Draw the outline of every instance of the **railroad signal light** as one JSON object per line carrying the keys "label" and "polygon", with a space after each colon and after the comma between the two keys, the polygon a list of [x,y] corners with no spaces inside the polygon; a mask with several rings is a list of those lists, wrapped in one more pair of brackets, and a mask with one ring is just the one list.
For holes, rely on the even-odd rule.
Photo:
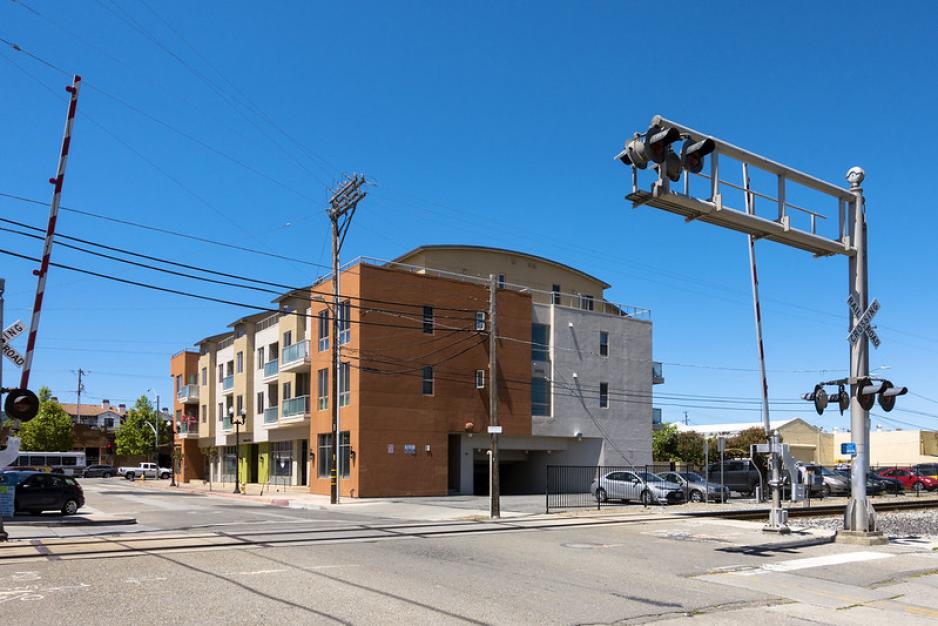
{"label": "railroad signal light", "polygon": [[22,422],[26,422],[32,419],[38,414],[40,402],[36,394],[27,389],[10,389],[4,404],[4,410],[9,418]]}
{"label": "railroad signal light", "polygon": [[821,385],[816,385],[814,391],[803,395],[803,399],[813,402],[818,415],[822,415],[829,402],[827,393]]}
{"label": "railroad signal light", "polygon": [[673,153],[669,146],[680,138],[680,133],[675,127],[663,128],[654,124],[646,132],[644,145],[649,159],[659,164],[664,163],[668,157],[669,153]]}
{"label": "railroad signal light", "polygon": [[688,136],[682,147],[680,160],[684,169],[691,173],[699,173],[703,168],[704,158],[715,150],[716,145],[713,139],[707,138],[696,140]]}
{"label": "railroad signal light", "polygon": [[885,386],[885,381],[874,381],[869,378],[862,378],[858,380],[856,391],[857,399],[859,404],[865,411],[869,411],[874,405],[876,399],[876,395],[882,391]]}
{"label": "railroad signal light", "polygon": [[884,386],[879,395],[878,401],[882,409],[886,412],[891,411],[894,407],[898,396],[908,394],[908,387],[896,387],[889,381],[884,381]]}
{"label": "railroad signal light", "polygon": [[840,384],[838,387],[838,393],[829,395],[829,402],[836,402],[841,416],[849,408],[850,400],[850,395],[846,390],[844,385]]}

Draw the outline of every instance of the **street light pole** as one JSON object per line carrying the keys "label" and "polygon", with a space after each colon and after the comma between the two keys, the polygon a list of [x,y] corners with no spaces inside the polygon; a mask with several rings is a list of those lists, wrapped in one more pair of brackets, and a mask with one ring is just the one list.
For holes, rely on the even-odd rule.
{"label": "street light pole", "polygon": [[245,422],[246,413],[243,409],[237,418],[234,415],[234,408],[229,409],[229,413],[232,422],[235,426],[236,430],[235,445],[235,484],[233,493],[240,494],[239,483],[239,448],[240,428]]}

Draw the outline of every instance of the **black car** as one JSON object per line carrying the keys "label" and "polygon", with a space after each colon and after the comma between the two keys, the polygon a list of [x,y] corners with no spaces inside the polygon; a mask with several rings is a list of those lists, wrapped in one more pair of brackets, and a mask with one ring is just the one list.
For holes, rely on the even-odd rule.
{"label": "black car", "polygon": [[95,477],[110,478],[116,474],[115,467],[108,465],[102,465],[96,464],[87,466],[82,473],[82,477],[88,478]]}
{"label": "black car", "polygon": [[720,463],[711,464],[708,469],[708,481],[719,485],[722,479],[725,486],[731,490],[746,495],[752,495],[761,483],[760,474],[749,458],[743,459],[725,460],[721,471]]}
{"label": "black car", "polygon": [[15,486],[14,505],[15,511],[25,511],[36,515],[48,510],[56,510],[65,515],[75,514],[85,503],[83,492],[77,481],[73,478],[44,472],[26,471],[6,471],[1,475],[3,483]]}
{"label": "black car", "polygon": [[[867,476],[867,495],[894,494],[898,494],[903,493],[903,485],[899,480],[892,478],[881,476],[870,470]],[[850,469],[841,469],[834,472],[843,476],[849,481],[851,474]]]}

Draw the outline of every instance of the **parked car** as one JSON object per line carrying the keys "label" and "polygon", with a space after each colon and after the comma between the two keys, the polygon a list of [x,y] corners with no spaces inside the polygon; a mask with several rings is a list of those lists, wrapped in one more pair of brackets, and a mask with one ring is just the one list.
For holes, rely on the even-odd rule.
{"label": "parked car", "polygon": [[57,510],[66,515],[73,515],[84,505],[85,501],[82,489],[74,478],[50,473],[30,471],[8,471],[2,473],[3,483],[15,485],[14,506],[15,511],[26,511],[34,515],[50,510]]}
{"label": "parked car", "polygon": [[938,479],[938,463],[923,463],[912,466],[914,470],[923,475],[931,478]]}
{"label": "parked car", "polygon": [[85,468],[82,473],[82,477],[88,478],[93,477],[109,478],[117,473],[114,467],[109,465],[102,465],[97,464],[93,465],[90,465]]}
{"label": "parked car", "polygon": [[721,491],[719,483],[709,482],[701,475],[695,472],[682,472],[671,471],[658,474],[665,480],[679,485],[684,493],[685,499],[692,502],[719,501],[729,498],[729,489],[725,488]]}
{"label": "parked car", "polygon": [[605,474],[594,480],[591,486],[591,492],[600,503],[609,500],[619,500],[626,502],[633,500],[640,500],[643,504],[660,503],[675,504],[684,502],[684,493],[679,485],[667,481],[653,473],[649,472],[613,471]]}
{"label": "parked car", "polygon": [[874,471],[870,471],[868,475],[868,479],[877,482],[883,486],[885,493],[895,495],[904,494],[904,485],[898,478],[882,476]]}
{"label": "parked car", "polygon": [[896,479],[900,481],[905,489],[911,489],[912,491],[919,492],[926,490],[934,490],[938,485],[938,480],[921,474],[910,468],[888,468],[879,471],[879,475],[884,477]]}
{"label": "parked car", "polygon": [[135,467],[122,466],[118,468],[117,473],[129,480],[133,480],[138,477],[170,479],[171,469],[160,467],[155,463],[144,462]]}
{"label": "parked car", "polygon": [[822,466],[815,466],[820,472],[823,481],[821,490],[823,497],[829,497],[833,495],[850,495],[851,489],[850,479],[829,469]]}
{"label": "parked car", "polygon": [[[728,489],[746,495],[751,495],[755,493],[756,488],[762,484],[760,473],[750,459],[742,459],[724,460],[722,473],[723,483]],[[719,486],[721,479],[720,462],[709,465],[708,472],[708,478],[710,482],[716,482]]]}
{"label": "parked car", "polygon": [[[902,485],[900,481],[890,478],[882,477],[871,471],[867,474],[866,489],[867,495],[880,495],[885,492],[894,494],[903,492]],[[844,477],[849,483],[851,479],[851,473],[849,468],[835,470],[836,473]]]}

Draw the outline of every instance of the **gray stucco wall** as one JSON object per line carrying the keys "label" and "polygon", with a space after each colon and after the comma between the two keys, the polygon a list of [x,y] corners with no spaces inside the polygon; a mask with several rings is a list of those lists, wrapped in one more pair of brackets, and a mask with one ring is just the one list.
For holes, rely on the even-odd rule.
{"label": "gray stucco wall", "polygon": [[[652,404],[652,324],[647,321],[558,306],[534,304],[533,321],[551,325],[550,363],[546,367],[551,382],[552,398],[551,416],[533,416],[533,432],[534,436],[569,437],[597,438],[603,441],[596,464],[645,464],[651,462]],[[609,384],[609,407],[599,407],[599,388],[601,381]],[[606,358],[599,355],[600,330],[609,333],[609,354]]]}

